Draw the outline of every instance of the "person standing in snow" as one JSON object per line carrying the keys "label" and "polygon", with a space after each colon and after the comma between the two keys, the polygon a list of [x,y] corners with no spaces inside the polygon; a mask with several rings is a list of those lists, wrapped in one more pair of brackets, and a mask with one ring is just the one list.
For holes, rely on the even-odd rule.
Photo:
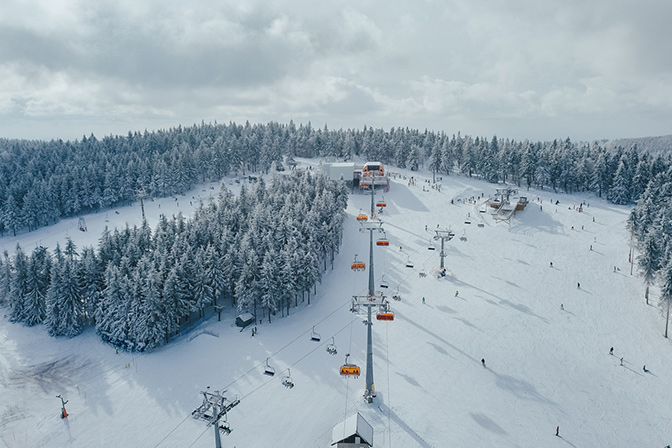
{"label": "person standing in snow", "polygon": [[459,295],[459,291],[456,291],[455,293],[455,297],[457,297]]}
{"label": "person standing in snow", "polygon": [[614,349],[615,348],[611,347],[609,353],[611,355],[613,355],[613,351]]}
{"label": "person standing in snow", "polygon": [[425,297],[423,297],[422,299],[422,303],[424,306],[425,302]]}
{"label": "person standing in snow", "polygon": [[483,358],[482,357],[481,362],[483,367],[486,367],[485,359]]}
{"label": "person standing in snow", "polygon": [[577,282],[577,289],[580,289],[580,284],[581,283]]}
{"label": "person standing in snow", "polygon": [[620,365],[623,366],[623,357],[621,357],[620,360]]}
{"label": "person standing in snow", "polygon": [[556,434],[554,435],[559,436],[559,426],[557,426],[556,429]]}

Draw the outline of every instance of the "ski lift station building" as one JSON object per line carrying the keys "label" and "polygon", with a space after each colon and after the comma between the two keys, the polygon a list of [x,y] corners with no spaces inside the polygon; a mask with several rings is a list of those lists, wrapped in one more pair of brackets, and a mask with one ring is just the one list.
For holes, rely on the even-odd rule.
{"label": "ski lift station building", "polygon": [[347,162],[336,162],[332,163],[326,163],[322,164],[322,168],[325,173],[330,179],[335,180],[344,180],[350,184],[354,181],[355,175],[354,176],[356,164]]}
{"label": "ski lift station building", "polygon": [[385,172],[383,165],[379,162],[367,162],[361,166],[354,163],[346,162],[335,162],[331,163],[322,163],[322,169],[329,178],[333,180],[343,180],[347,182],[349,186],[358,185],[367,189],[372,183],[376,186],[386,186],[389,190],[389,179]]}
{"label": "ski lift station building", "polygon": [[337,448],[366,448],[373,447],[373,428],[358,412],[334,427],[332,433],[332,441],[331,445]]}

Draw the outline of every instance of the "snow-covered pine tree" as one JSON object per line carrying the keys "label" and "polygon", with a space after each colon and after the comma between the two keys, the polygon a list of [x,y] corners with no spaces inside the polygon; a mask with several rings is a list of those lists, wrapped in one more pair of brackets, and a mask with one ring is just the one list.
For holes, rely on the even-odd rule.
{"label": "snow-covered pine tree", "polygon": [[46,310],[46,297],[50,281],[51,271],[51,258],[45,247],[39,246],[33,252],[28,263],[27,292],[24,303],[24,310],[25,316],[23,321],[26,325],[31,326],[44,322]]}
{"label": "snow-covered pine tree", "polygon": [[53,336],[58,335],[58,328],[60,324],[60,303],[59,298],[61,294],[62,282],[62,272],[61,267],[64,262],[64,257],[58,243],[54,251],[54,256],[51,267],[51,273],[49,285],[45,300],[45,313],[44,324],[49,334]]}
{"label": "snow-covered pine tree", "polygon": [[406,166],[412,171],[417,171],[419,168],[421,160],[421,148],[417,145],[412,145],[408,154],[406,161]]}
{"label": "snow-covered pine tree", "polygon": [[0,306],[3,306],[9,303],[9,297],[11,288],[11,284],[13,275],[13,264],[11,259],[7,250],[5,250],[0,261]]}
{"label": "snow-covered pine tree", "polygon": [[208,305],[212,304],[213,294],[213,289],[210,282],[211,276],[210,272],[211,267],[206,263],[204,250],[201,247],[196,254],[193,261],[193,268],[191,272],[192,282],[192,292],[194,300],[194,307],[199,313],[200,318],[204,316],[204,310]]}
{"label": "snow-covered pine tree", "polygon": [[12,230],[14,236],[16,236],[16,232],[23,226],[22,219],[22,212],[18,205],[14,195],[10,194],[7,198],[3,206],[1,211],[2,219],[4,226]]}
{"label": "snow-covered pine tree", "polygon": [[[655,230],[647,234],[640,248],[641,253],[637,258],[639,271],[642,276],[648,290],[650,286],[654,283],[656,275],[661,268],[661,263],[664,255],[661,251],[661,243],[658,239]],[[645,298],[648,304],[648,294]]]}
{"label": "snow-covered pine tree", "polygon": [[113,265],[109,265],[106,270],[105,275],[105,282],[106,286],[102,294],[98,309],[96,311],[96,330],[102,336],[103,340],[117,346],[124,348],[128,348],[128,335],[129,331],[128,318],[128,314],[130,310],[130,296],[129,292],[131,288],[130,281],[122,274],[120,269]]}
{"label": "snow-covered pine tree", "polygon": [[435,145],[432,147],[430,157],[429,166],[428,166],[432,173],[432,182],[436,182],[436,173],[441,170],[443,160],[442,155],[441,147],[438,140]]}
{"label": "snow-covered pine tree", "polygon": [[12,277],[9,299],[10,305],[10,320],[13,322],[23,322],[25,318],[25,297],[28,291],[28,258],[17,243],[16,254],[14,258],[14,274]]}
{"label": "snow-covered pine tree", "polygon": [[280,271],[281,284],[280,289],[279,305],[283,310],[283,318],[285,315],[284,311],[286,307],[286,313],[288,316],[291,303],[291,299],[297,296],[296,277],[293,271],[292,259],[296,246],[293,241],[288,243],[278,256],[281,258]]}
{"label": "snow-covered pine tree", "polygon": [[672,258],[671,256],[661,273],[661,282],[660,301],[661,309],[666,318],[664,337],[668,339],[668,331],[670,314],[670,310],[672,306]]}
{"label": "snow-covered pine tree", "polygon": [[101,300],[102,292],[104,288],[104,272],[100,261],[92,247],[88,247],[83,249],[80,263],[81,267],[80,272],[80,279],[82,290],[82,297],[84,301],[85,323],[89,325],[94,323],[95,310],[98,308],[98,302]]}
{"label": "snow-covered pine tree", "polygon": [[66,257],[62,265],[60,294],[57,299],[59,311],[59,323],[55,335],[60,335],[69,337],[73,337],[82,332],[84,324],[84,305],[82,297],[82,290],[80,282],[78,259]]}
{"label": "snow-covered pine tree", "polygon": [[622,159],[619,163],[618,168],[614,177],[613,184],[609,191],[608,198],[610,200],[614,203],[623,205],[629,203],[631,199],[630,187],[631,181],[627,167]]}
{"label": "snow-covered pine tree", "polygon": [[218,301],[222,296],[228,285],[228,280],[224,275],[224,270],[222,264],[223,260],[217,253],[213,245],[209,244],[204,251],[204,266],[206,266],[205,275],[208,284],[211,285],[212,292],[211,303],[216,306],[218,305]]}
{"label": "snow-covered pine tree", "polygon": [[258,283],[258,287],[260,294],[260,304],[268,313],[268,321],[271,322],[271,315],[275,313],[280,306],[280,301],[282,294],[282,280],[281,276],[282,272],[281,266],[282,258],[275,251],[271,250],[265,253],[261,266]]}
{"label": "snow-covered pine tree", "polygon": [[166,329],[170,328],[165,304],[161,295],[161,277],[158,271],[150,267],[149,271],[145,273],[142,288],[142,295],[144,299],[138,311],[142,317],[142,331],[136,330],[136,341],[139,350],[150,349],[163,345],[167,340],[167,333]]}
{"label": "snow-covered pine tree", "polygon": [[242,245],[240,253],[241,255],[241,265],[239,277],[235,283],[235,292],[238,311],[252,311],[256,318],[259,293],[258,286],[258,268],[257,257],[254,250],[247,245]]}

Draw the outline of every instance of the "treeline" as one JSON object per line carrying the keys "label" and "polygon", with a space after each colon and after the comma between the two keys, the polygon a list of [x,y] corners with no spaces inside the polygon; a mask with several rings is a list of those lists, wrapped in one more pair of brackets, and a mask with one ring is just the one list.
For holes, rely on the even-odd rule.
{"label": "treeline", "polygon": [[252,171],[268,172],[273,162],[280,163],[290,157],[362,157],[389,165],[416,170],[425,166],[436,174],[447,175],[457,172],[470,176],[478,176],[492,182],[507,182],[527,187],[550,188],[557,192],[592,192],[617,204],[634,203],[646,188],[648,180],[666,171],[670,165],[670,153],[653,155],[638,151],[636,147],[608,149],[600,142],[575,144],[570,139],[539,142],[455,135],[404,128],[348,130],[315,129],[309,125],[280,124],[272,122],[265,125],[206,124],[96,139],[93,135],[74,141],[0,140],[0,234],[48,225],[63,217],[74,216],[146,197],[162,197],[183,193],[198,183],[218,180],[227,175]]}
{"label": "treeline", "polygon": [[672,305],[672,168],[651,178],[645,190],[637,202],[628,219],[628,226],[637,244],[637,249],[640,254],[637,258],[639,270],[646,285],[645,300],[649,303],[649,287],[658,282],[660,289],[660,306],[666,318],[665,337],[668,337],[668,331],[670,312]]}
{"label": "treeline", "polygon": [[262,179],[249,189],[244,186],[236,197],[223,186],[218,198],[200,206],[192,219],[162,216],[153,233],[145,221],[143,226],[103,232],[97,249],[85,248],[80,252],[70,239],[62,250],[58,245],[52,254],[45,247],[37,247],[29,256],[18,246],[14,258],[5,252],[0,264],[0,299],[10,311],[10,320],[30,326],[43,323],[52,336],[75,336],[88,326],[94,326],[103,339],[115,345],[132,350],[144,350],[165,344],[195,312],[202,316],[206,308],[229,303],[258,316],[286,315],[300,300],[310,299],[310,293],[340,246],[348,192],[344,185],[307,172],[294,172],[287,176],[274,176],[268,189]]}

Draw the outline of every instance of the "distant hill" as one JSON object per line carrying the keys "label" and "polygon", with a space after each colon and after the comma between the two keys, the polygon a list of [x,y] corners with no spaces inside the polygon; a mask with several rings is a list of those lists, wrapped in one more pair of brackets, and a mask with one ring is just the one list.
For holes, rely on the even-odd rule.
{"label": "distant hill", "polygon": [[620,146],[626,149],[632,147],[632,145],[636,144],[638,149],[652,153],[663,153],[668,154],[672,152],[672,135],[666,135],[664,136],[647,137],[618,139],[609,142],[608,147],[612,149]]}

